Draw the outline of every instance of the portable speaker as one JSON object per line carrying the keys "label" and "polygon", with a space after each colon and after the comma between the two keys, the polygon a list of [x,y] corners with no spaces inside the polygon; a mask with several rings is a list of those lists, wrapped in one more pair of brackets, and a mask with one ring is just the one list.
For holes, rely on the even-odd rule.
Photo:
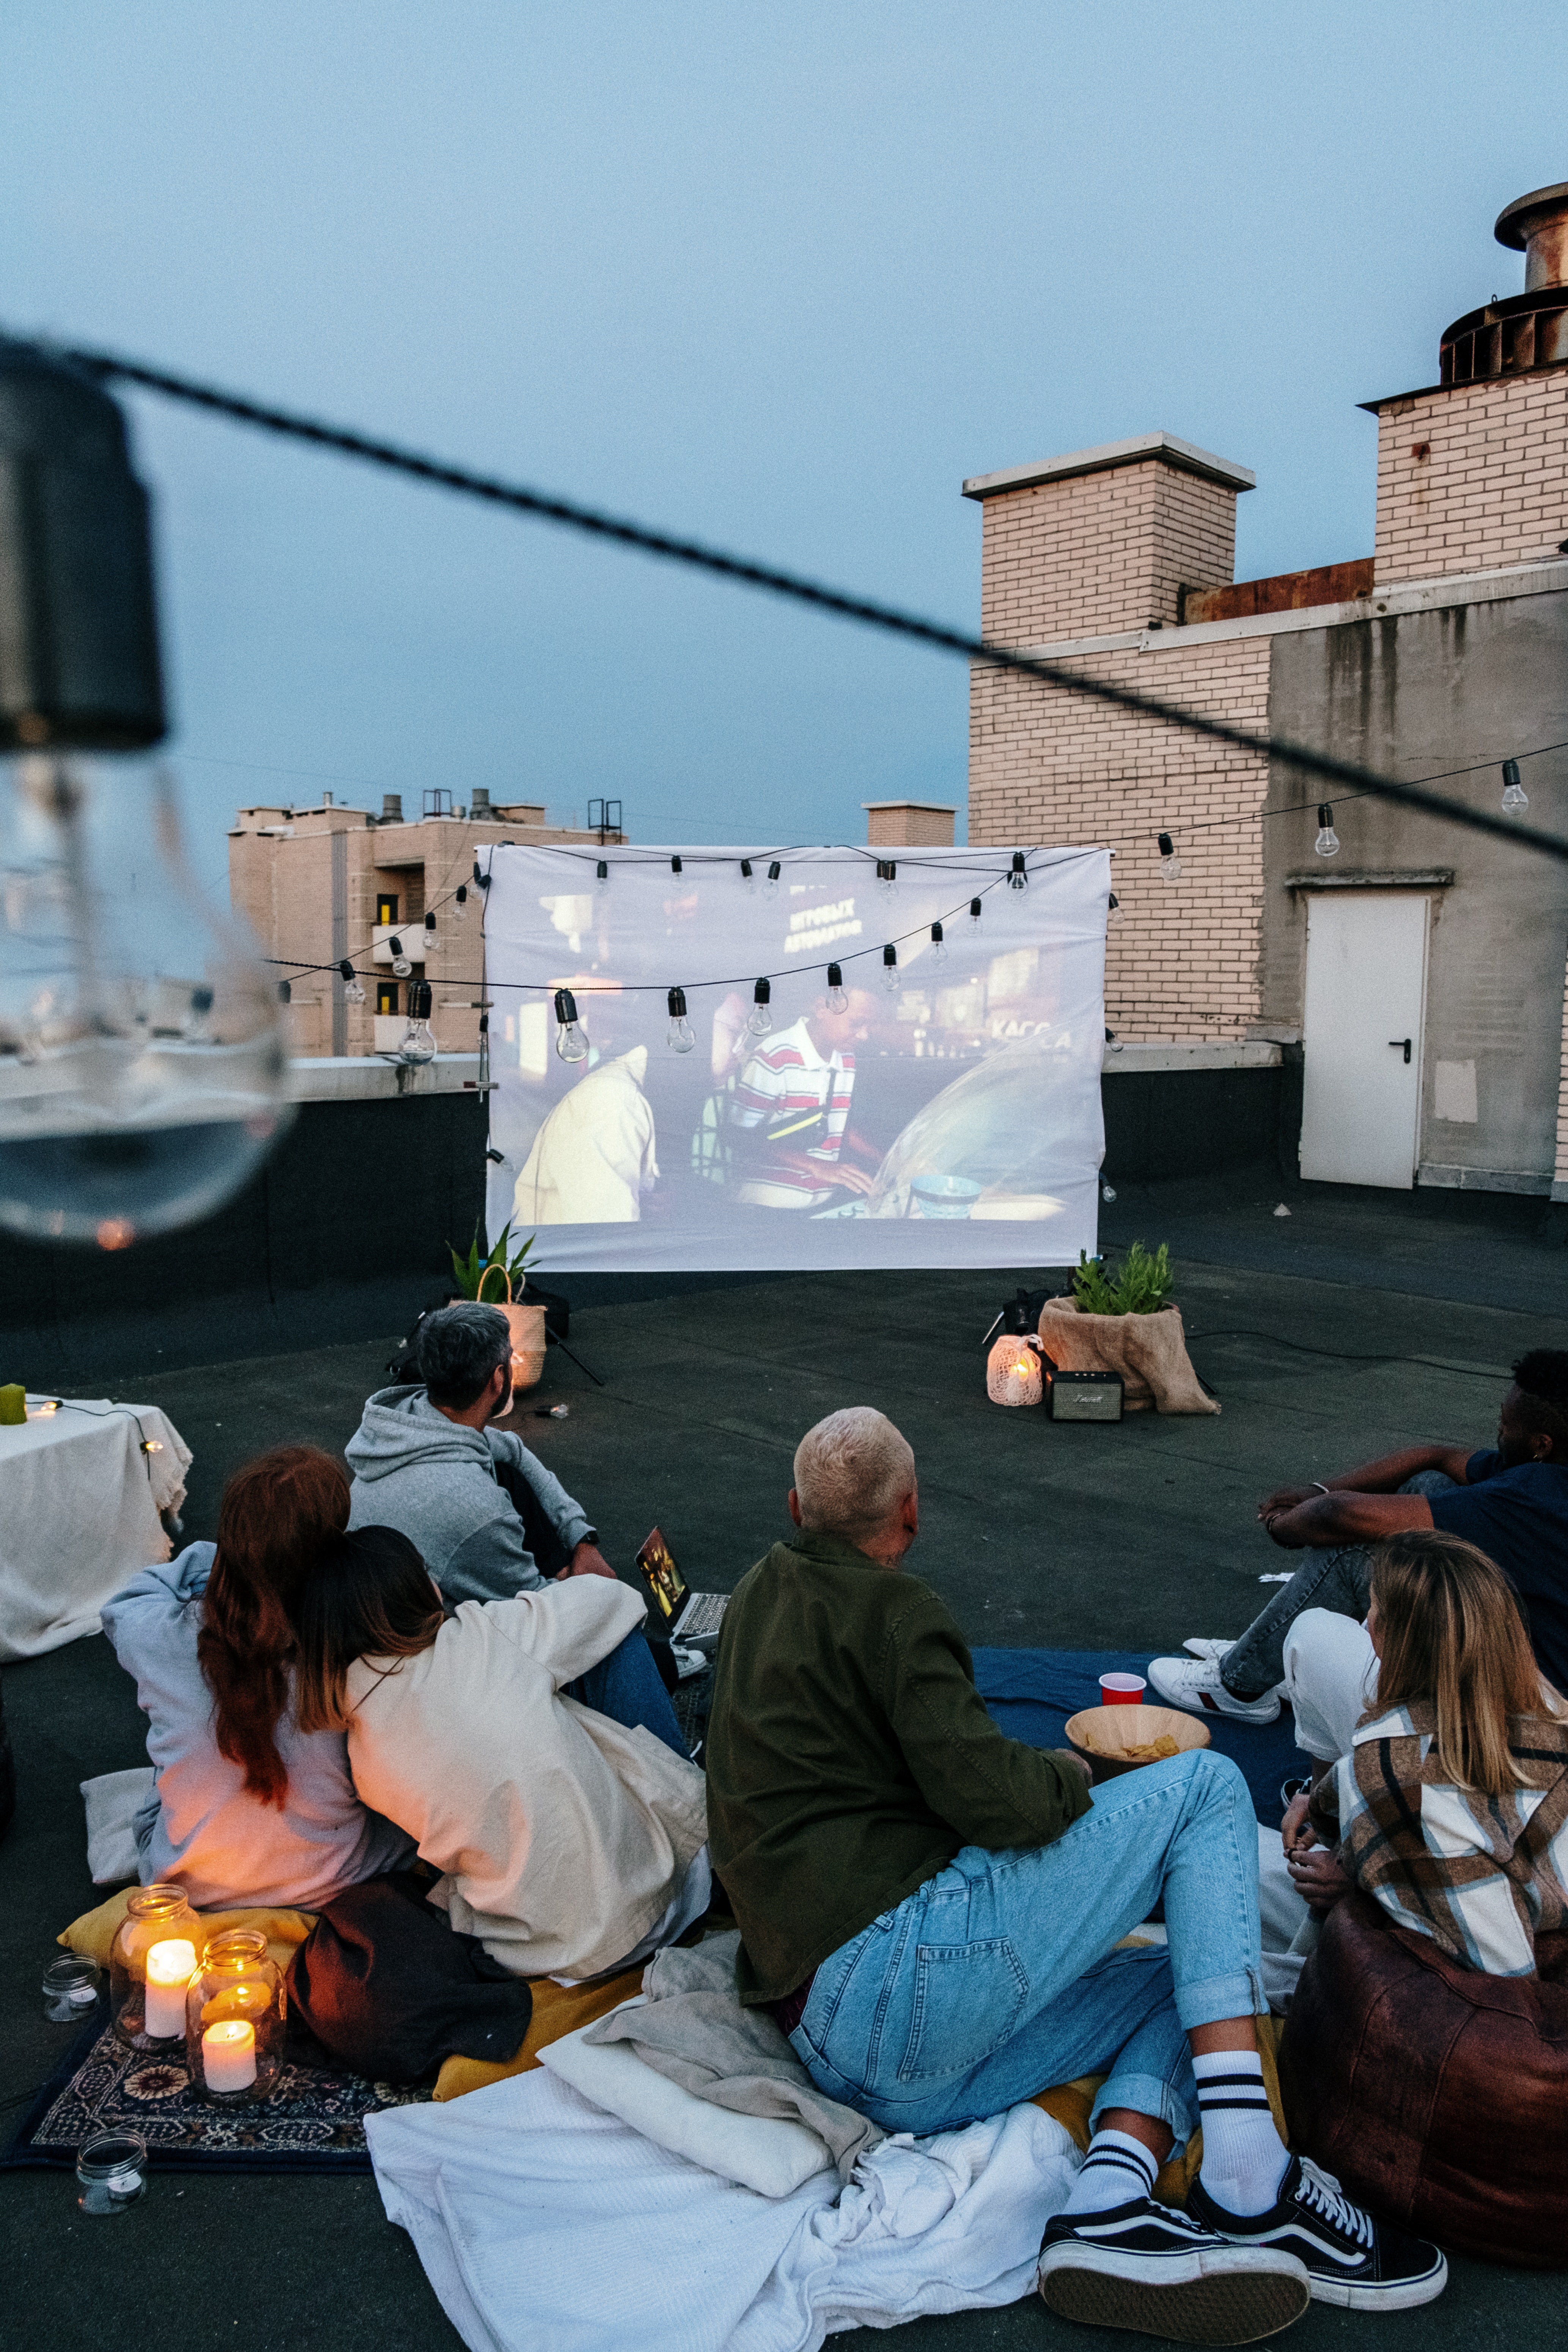
{"label": "portable speaker", "polygon": [[1054,1421],[1120,1423],[1123,1412],[1123,1382],[1120,1376],[1099,1370],[1089,1371],[1062,1370],[1042,1347],[1040,1353],[1046,1412]]}

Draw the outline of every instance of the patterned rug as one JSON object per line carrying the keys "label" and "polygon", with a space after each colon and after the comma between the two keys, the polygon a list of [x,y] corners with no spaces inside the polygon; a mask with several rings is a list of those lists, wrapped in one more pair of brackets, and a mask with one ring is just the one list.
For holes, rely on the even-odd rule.
{"label": "patterned rug", "polygon": [[320,2065],[289,2054],[268,2099],[250,2108],[221,2109],[209,2105],[192,2086],[185,2064],[123,2050],[109,2024],[106,2002],[35,2099],[4,2157],[0,2168],[45,2166],[73,2167],[79,2145],[100,2131],[134,2131],[147,2143],[151,2160],[162,2168],[361,2173],[371,2169],[363,2125],[364,2116],[380,2109],[429,2101],[431,2090],[374,2082],[333,2067],[323,2052]]}

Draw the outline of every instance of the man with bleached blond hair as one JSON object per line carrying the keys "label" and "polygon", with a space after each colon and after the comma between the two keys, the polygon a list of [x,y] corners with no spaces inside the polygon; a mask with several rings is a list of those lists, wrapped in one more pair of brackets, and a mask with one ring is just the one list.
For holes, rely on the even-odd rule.
{"label": "man with bleached blond hair", "polygon": [[[1052,2084],[1100,2074],[1090,2148],[1068,2207],[1046,2226],[1039,2289],[1063,2316],[1194,2341],[1246,2342],[1289,2326],[1312,2297],[1359,2309],[1396,2309],[1432,2299],[1447,2278],[1442,2255],[1352,2207],[1331,2177],[1285,2149],[1271,2116],[1253,2018],[1262,2011],[1255,1819],[1244,1780],[1231,1760],[1205,1748],[1090,1788],[1078,1759],[1005,1738],[985,1713],[959,1628],[936,1591],[901,1569],[920,1526],[914,1454],[881,1412],[856,1406],[827,1416],[800,1442],[788,1507],[797,1530],[743,1577],[723,1618],[707,1755],[710,1853],[742,1930],[737,1987],[744,2005],[769,2008],[817,2086],[893,2132],[936,2133],[1008,2108]],[[1152,2200],[1157,2168],[1203,2122],[1203,2161],[1184,2214]],[[1163,1897],[1169,1948],[1121,1944]]]}

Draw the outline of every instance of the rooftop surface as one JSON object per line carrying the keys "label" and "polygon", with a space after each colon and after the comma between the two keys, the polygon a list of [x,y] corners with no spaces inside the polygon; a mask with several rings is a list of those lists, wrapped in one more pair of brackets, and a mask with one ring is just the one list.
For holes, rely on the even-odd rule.
{"label": "rooftop surface", "polygon": [[[1490,1444],[1508,1363],[1530,1345],[1568,1345],[1568,1251],[1543,1244],[1542,1202],[1293,1192],[1289,1220],[1274,1218],[1279,1188],[1259,1175],[1217,1199],[1214,1182],[1127,1192],[1106,1213],[1108,1240],[1171,1240],[1194,1359],[1223,1401],[1219,1418],[1131,1417],[1119,1427],[1062,1426],[986,1404],[979,1339],[1020,1274],[780,1277],[686,1288],[574,1280],[573,1349],[608,1382],[599,1391],[557,1353],[526,1406],[565,1401],[570,1418],[521,1422],[524,1436],[589,1507],[621,1572],[656,1520],[698,1589],[728,1589],[784,1529],[792,1448],[812,1421],[849,1402],[880,1405],[910,1436],[921,1473],[922,1533],[909,1565],[943,1591],[973,1643],[1175,1647],[1185,1634],[1237,1633],[1268,1593],[1257,1577],[1287,1562],[1255,1525],[1256,1498],[1276,1483],[1326,1475],[1417,1435]],[[235,2347],[258,2329],[289,2346],[434,2352],[457,2344],[405,2237],[384,2221],[374,2182],[164,2174],[112,2231],[79,2214],[68,2174],[7,2174],[8,2302],[33,2352],[71,2352],[89,2340],[130,2352]],[[19,1814],[4,1847],[5,1902],[0,1908],[0,2096],[11,2119],[58,2060],[60,2030],[45,2025],[36,1987],[57,1930],[98,1898],[86,1875],[80,1780],[144,1760],[134,1695],[100,1637],[4,1672],[20,1782]],[[116,1394],[162,1405],[195,1449],[186,1532],[210,1536],[224,1478],[250,1454],[289,1438],[342,1447],[390,1354],[391,1334],[352,1345],[116,1379]],[[1561,2321],[1562,2282],[1455,2261],[1447,2296],[1425,2312],[1376,2323],[1316,2306],[1289,2335],[1300,2352],[1361,2340],[1441,2348],[1552,2340]],[[1036,2351],[1092,2342],[1029,2299],[1005,2311],[916,2322],[900,2336],[911,2352]]]}

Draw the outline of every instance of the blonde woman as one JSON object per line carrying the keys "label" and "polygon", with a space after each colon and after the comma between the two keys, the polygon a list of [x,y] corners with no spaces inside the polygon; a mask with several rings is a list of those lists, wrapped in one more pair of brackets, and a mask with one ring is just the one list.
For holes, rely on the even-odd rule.
{"label": "blonde woman", "polygon": [[1398,1926],[1430,1937],[1451,1958],[1489,1975],[1532,1976],[1536,1933],[1568,1926],[1568,1710],[1538,1667],[1516,1596],[1502,1571],[1476,1546],[1438,1532],[1411,1531],[1390,1538],[1373,1556],[1367,1633],[1378,1662],[1374,1696],[1346,1755],[1288,1811],[1282,1832],[1293,1882],[1313,1911],[1321,1915],[1353,1886],[1373,1895]]}

